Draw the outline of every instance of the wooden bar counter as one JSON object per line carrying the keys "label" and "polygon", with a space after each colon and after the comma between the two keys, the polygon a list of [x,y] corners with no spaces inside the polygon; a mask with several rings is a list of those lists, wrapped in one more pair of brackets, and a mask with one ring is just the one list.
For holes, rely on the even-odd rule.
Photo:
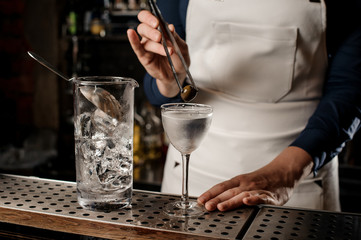
{"label": "wooden bar counter", "polygon": [[[211,212],[197,218],[177,218],[165,214],[162,209],[165,203],[177,200],[178,196],[169,195],[153,192],[134,190],[132,203],[131,207],[109,212],[99,212],[82,209],[77,202],[75,182],[69,182],[13,175],[0,174],[0,239],[22,239],[16,232],[20,229],[30,228],[26,231],[40,231],[41,239],[54,239],[54,235],[60,238],[61,234],[67,235],[60,239],[85,239],[94,237],[104,239],[351,239],[361,239],[361,214],[341,213],[269,206],[248,207],[226,212]],[[22,238],[25,239],[38,239],[34,238]]]}

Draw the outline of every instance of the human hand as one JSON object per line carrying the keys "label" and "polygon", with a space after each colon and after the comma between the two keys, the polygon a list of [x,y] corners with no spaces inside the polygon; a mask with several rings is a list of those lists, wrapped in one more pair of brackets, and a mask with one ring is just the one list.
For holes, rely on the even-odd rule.
{"label": "human hand", "polygon": [[311,173],[313,165],[312,157],[305,151],[297,147],[288,147],[270,163],[263,167],[253,172],[239,175],[231,179],[218,184],[213,187],[204,193],[198,198],[198,202],[203,205],[209,211],[217,210],[224,211],[231,210],[239,207],[243,205],[249,205],[249,206],[262,204],[279,205],[285,204],[289,199],[294,189],[300,181]]}
{"label": "human hand", "polygon": [[[128,29],[127,33],[129,41],[140,62],[151,76],[157,79],[158,88],[163,95],[167,97],[173,97],[179,93],[179,89],[176,83],[170,66],[168,62],[164,48],[162,44],[162,37],[161,33],[158,29],[159,23],[158,19],[151,13],[147,10],[143,10],[137,15],[140,22],[137,28],[138,33],[141,37],[141,41],[136,32],[132,29]],[[186,73],[178,56],[174,51],[171,43],[168,39],[167,42],[168,50],[170,54],[176,71],[181,82],[185,79]],[[168,26],[174,37],[180,49],[187,64],[189,65],[190,61],[187,44],[177,34],[173,25]]]}

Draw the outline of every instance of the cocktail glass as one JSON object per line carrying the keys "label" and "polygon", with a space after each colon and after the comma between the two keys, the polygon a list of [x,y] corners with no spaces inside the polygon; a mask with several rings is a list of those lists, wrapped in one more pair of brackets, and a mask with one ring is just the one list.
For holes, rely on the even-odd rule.
{"label": "cocktail glass", "polygon": [[203,215],[206,211],[203,206],[201,206],[194,200],[189,200],[188,189],[188,173],[190,156],[193,151],[197,149],[208,130],[211,123],[213,111],[212,107],[208,105],[191,103],[170,103],[161,105],[161,112],[163,127],[166,134],[172,145],[181,153],[182,159],[182,193],[180,201],[170,203],[165,206],[165,211],[170,215],[178,217],[190,217]]}

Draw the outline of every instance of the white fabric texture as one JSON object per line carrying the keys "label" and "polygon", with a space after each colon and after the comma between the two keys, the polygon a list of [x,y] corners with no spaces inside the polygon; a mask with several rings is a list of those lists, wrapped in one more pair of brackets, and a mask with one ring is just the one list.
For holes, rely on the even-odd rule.
{"label": "white fabric texture", "polygon": [[[315,109],[321,97],[327,63],[327,56],[325,42],[325,6],[323,1],[316,3],[305,0],[190,0],[187,13],[186,33],[191,59],[190,71],[201,90],[195,101],[213,106],[214,110],[212,123],[208,133],[198,149],[191,155],[189,173],[189,194],[197,197],[214,185],[240,174],[253,171],[267,164],[294,140],[302,130]],[[327,178],[322,181],[323,189],[313,182],[317,180],[311,176],[295,190],[296,194],[289,202],[290,205],[317,209],[339,210],[336,179],[334,174],[332,178]],[[181,162],[181,154],[170,145],[163,179],[162,192],[181,194],[181,165],[175,164]],[[319,177],[323,178],[327,175],[323,171],[334,171],[335,163],[320,171]],[[334,192],[325,199],[323,190]]]}

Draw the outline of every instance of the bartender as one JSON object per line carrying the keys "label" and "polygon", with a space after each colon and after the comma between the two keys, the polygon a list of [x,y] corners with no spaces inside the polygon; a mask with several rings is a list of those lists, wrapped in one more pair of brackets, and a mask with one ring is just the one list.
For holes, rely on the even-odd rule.
{"label": "bartender", "polygon": [[[331,9],[346,9],[321,0],[269,0],[265,1],[243,0],[184,0],[174,1],[158,0],[157,3],[168,22],[175,23],[169,26],[188,61],[194,79],[200,91],[194,102],[213,105],[214,111],[212,124],[207,135],[199,147],[192,155],[189,170],[189,195],[199,196],[198,201],[209,210],[228,210],[243,205],[270,204],[338,211],[340,207],[339,202],[337,155],[345,144],[360,127],[361,91],[361,36],[360,29],[350,35],[361,21],[354,19],[361,4],[359,0],[349,1],[347,7],[352,10],[343,19],[347,25],[334,21],[334,16],[342,14]],[[174,80],[161,43],[161,33],[157,30],[158,21],[149,11],[141,11],[138,16],[141,23],[137,28],[140,40],[134,30],[128,30],[128,37],[134,51],[148,73],[144,81],[147,96],[153,105],[181,101],[178,88]],[[181,170],[179,152],[169,146],[162,186],[162,192],[180,194]],[[173,53],[172,58],[181,80],[186,76],[177,56]],[[331,31],[336,24],[344,27],[342,32]]]}

